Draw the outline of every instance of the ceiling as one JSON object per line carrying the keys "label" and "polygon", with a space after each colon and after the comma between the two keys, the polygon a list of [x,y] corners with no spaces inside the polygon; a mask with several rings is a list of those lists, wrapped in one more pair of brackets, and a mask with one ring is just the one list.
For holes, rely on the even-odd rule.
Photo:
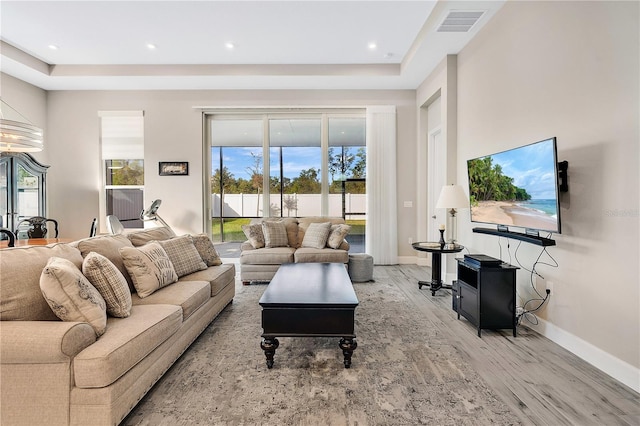
{"label": "ceiling", "polygon": [[[244,89],[415,89],[446,55],[458,53],[502,5],[505,1],[433,1],[213,1],[14,1],[0,0],[0,67],[3,72],[47,90]],[[437,31],[451,11],[480,11],[484,13],[469,31]]]}

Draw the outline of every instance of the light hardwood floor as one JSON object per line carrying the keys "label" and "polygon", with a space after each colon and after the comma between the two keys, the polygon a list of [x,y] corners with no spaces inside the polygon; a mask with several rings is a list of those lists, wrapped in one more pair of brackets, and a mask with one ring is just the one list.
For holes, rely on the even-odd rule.
{"label": "light hardwood floor", "polygon": [[640,425],[640,395],[551,341],[522,325],[518,327],[516,339],[510,330],[495,331],[483,329],[482,338],[478,338],[476,329],[462,317],[459,321],[451,306],[451,290],[440,290],[434,298],[426,287],[419,291],[417,283],[418,279],[428,280],[430,272],[428,268],[412,265],[375,266],[374,277],[388,278],[407,294],[417,310],[423,314],[425,327],[432,327],[447,335],[464,358],[473,365],[482,377],[494,390],[520,417],[525,424],[542,425]]}

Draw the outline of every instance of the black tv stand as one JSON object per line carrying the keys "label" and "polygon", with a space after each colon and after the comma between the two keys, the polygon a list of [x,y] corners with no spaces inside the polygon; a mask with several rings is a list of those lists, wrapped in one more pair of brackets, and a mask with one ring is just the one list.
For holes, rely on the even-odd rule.
{"label": "black tv stand", "polygon": [[507,238],[514,239],[545,247],[548,246],[552,246],[556,245],[555,240],[548,238],[542,237],[538,235],[534,235],[518,232],[511,231],[502,229],[482,228],[473,228],[473,232],[477,233],[500,236]]}

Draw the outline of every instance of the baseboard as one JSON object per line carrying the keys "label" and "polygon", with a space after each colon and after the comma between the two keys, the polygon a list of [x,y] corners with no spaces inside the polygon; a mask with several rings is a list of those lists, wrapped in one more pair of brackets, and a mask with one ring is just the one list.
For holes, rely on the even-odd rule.
{"label": "baseboard", "polygon": [[534,330],[592,365],[635,391],[640,393],[640,369],[633,366],[624,361],[619,359],[586,341],[566,331],[543,319],[538,318],[539,323],[536,325],[527,324],[528,327]]}

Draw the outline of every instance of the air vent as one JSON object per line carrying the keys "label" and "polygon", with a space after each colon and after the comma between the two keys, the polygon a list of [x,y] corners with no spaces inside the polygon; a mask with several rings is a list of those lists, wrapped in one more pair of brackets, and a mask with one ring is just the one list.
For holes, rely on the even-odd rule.
{"label": "air vent", "polygon": [[468,32],[472,28],[485,12],[486,11],[472,11],[452,10],[444,19],[441,25],[438,27],[437,32]]}

